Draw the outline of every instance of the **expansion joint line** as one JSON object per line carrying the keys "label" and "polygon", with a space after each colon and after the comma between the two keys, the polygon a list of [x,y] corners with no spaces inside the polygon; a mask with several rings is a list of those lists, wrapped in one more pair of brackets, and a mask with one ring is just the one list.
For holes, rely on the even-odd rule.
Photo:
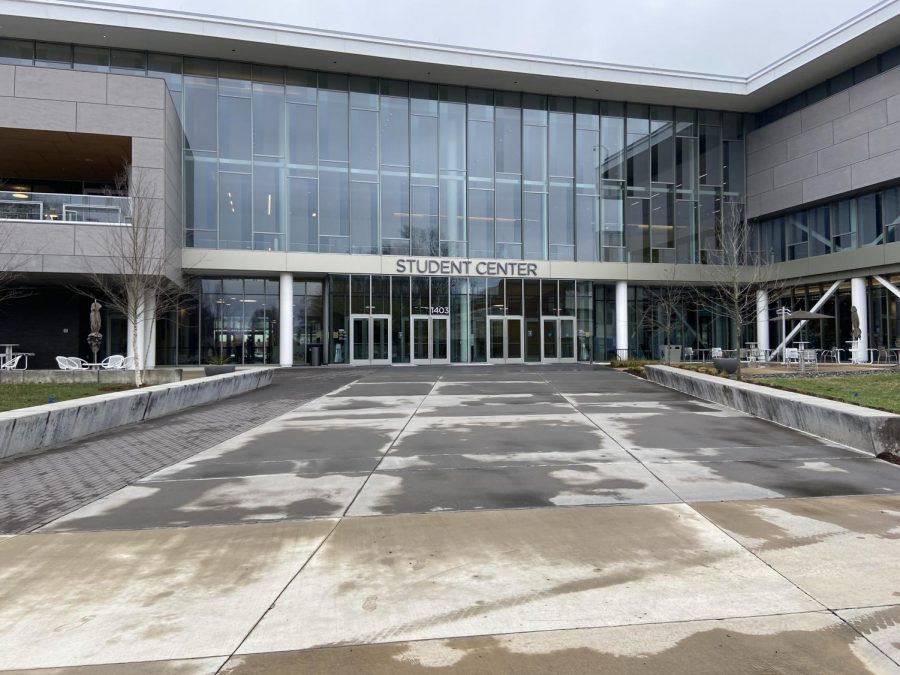
{"label": "expansion joint line", "polygon": [[427,398],[433,393],[442,376],[443,375],[439,375],[432,385],[431,389],[422,398],[401,428],[396,434],[393,439],[375,465],[341,515],[341,518],[345,517],[364,489],[371,478],[378,470],[387,456],[391,451],[410,423],[415,417]]}

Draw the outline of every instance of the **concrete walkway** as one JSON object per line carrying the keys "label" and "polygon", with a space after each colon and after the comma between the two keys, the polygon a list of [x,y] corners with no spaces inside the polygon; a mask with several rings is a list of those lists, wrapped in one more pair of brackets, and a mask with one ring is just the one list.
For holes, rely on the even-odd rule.
{"label": "concrete walkway", "polygon": [[79,673],[545,673],[900,672],[900,467],[603,368],[496,366],[343,370],[332,391],[213,444],[188,440],[175,460],[24,534],[0,538],[0,669]]}

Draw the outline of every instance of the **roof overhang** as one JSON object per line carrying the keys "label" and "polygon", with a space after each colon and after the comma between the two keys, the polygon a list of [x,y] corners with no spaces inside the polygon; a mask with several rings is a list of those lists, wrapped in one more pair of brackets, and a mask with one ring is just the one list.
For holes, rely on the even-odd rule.
{"label": "roof overhang", "polygon": [[757,72],[741,77],[580,61],[335,32],[268,22],[248,21],[212,15],[106,3],[69,0],[0,0],[3,36],[147,50],[373,76],[551,94],[754,112],[765,108],[878,53],[900,44],[900,1],[885,0]]}

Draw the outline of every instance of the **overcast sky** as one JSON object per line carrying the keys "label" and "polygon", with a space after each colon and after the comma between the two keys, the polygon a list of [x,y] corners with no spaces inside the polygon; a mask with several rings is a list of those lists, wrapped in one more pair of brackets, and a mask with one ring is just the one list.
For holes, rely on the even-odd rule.
{"label": "overcast sky", "polygon": [[285,0],[111,0],[112,4],[135,5],[376,36],[589,61],[742,76],[747,76],[876,4],[870,0]]}

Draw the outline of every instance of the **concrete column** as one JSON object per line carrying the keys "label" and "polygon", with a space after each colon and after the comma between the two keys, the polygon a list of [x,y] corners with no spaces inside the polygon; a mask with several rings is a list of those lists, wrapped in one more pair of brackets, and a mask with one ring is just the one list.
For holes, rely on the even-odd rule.
{"label": "concrete column", "polygon": [[616,353],[619,359],[628,359],[628,286],[626,281],[616,281],[615,306],[616,346]]}
{"label": "concrete column", "polygon": [[861,363],[869,361],[869,353],[867,305],[867,290],[865,278],[851,278],[851,305],[856,308],[859,320],[859,327],[861,332],[861,336],[853,356],[853,360]]}
{"label": "concrete column", "polygon": [[757,293],[757,341],[759,350],[769,350],[770,346],[769,329],[769,301],[767,291],[759,290]]}
{"label": "concrete column", "polygon": [[289,273],[281,273],[279,281],[279,365],[284,366],[293,366],[293,275]]}
{"label": "concrete column", "polygon": [[142,358],[145,360],[144,368],[154,368],[156,364],[156,298],[149,294],[145,300],[144,321],[145,350]]}

